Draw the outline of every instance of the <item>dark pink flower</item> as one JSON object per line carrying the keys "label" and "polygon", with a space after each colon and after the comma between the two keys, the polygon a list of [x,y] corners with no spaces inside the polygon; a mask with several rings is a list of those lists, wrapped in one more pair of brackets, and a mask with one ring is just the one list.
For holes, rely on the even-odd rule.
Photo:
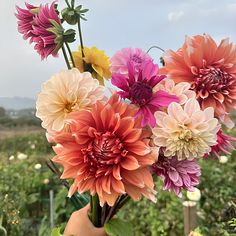
{"label": "dark pink flower", "polygon": [[162,176],[164,179],[164,190],[173,191],[174,191],[176,195],[181,196],[181,189],[184,189],[190,191],[194,191],[194,187],[199,184],[199,178],[201,174],[200,167],[195,160],[179,160],[175,157],[174,157],[170,159],[163,156],[159,156],[158,161],[154,164],[152,165],[152,169],[154,173],[158,176]]}
{"label": "dark pink flower", "polygon": [[236,142],[236,138],[223,134],[222,130],[220,129],[217,134],[217,143],[216,145],[211,147],[211,151],[209,155],[213,155],[217,157],[217,158],[221,158],[220,157],[219,153],[222,152],[224,154],[230,155],[229,149],[230,150],[234,150],[234,146],[230,143],[232,142]]}
{"label": "dark pink flower", "polygon": [[34,34],[32,33],[33,27],[32,27],[34,23],[33,24],[35,13],[37,12],[38,8],[38,7],[25,3],[27,9],[23,9],[18,6],[16,6],[17,13],[15,14],[17,19],[18,19],[18,31],[22,34],[23,34],[24,39],[26,39],[34,37]]}
{"label": "dark pink flower", "polygon": [[48,4],[37,7],[31,6],[33,5],[26,4],[27,9],[22,9],[17,6],[17,12],[16,16],[18,20],[18,26],[19,32],[23,34],[25,39],[30,38],[30,42],[35,44],[34,48],[38,52],[42,59],[42,60],[46,58],[50,55],[57,56],[58,51],[61,47],[63,42],[63,29],[61,25],[61,21],[56,11],[55,6],[55,1],[50,6]]}
{"label": "dark pink flower", "polygon": [[149,124],[153,127],[155,126],[156,122],[154,115],[156,111],[163,107],[167,107],[171,102],[179,102],[177,97],[166,92],[161,90],[154,92],[153,89],[159,82],[165,78],[165,76],[158,76],[158,66],[150,61],[140,65],[138,72],[133,64],[133,63],[128,62],[128,77],[123,74],[113,74],[111,79],[112,84],[123,90],[118,93],[124,99],[130,99],[131,103],[136,104],[139,108],[137,115],[142,117],[142,126]]}
{"label": "dark pink flower", "polygon": [[40,54],[42,59],[46,58],[50,55],[57,56],[57,53],[61,46],[61,41],[57,42],[57,39],[63,31],[60,19],[55,9],[55,1],[50,7],[47,3],[44,7],[44,5],[40,5],[38,14],[36,15],[35,19],[35,23],[33,26],[33,34],[38,36],[33,38],[33,42],[35,43],[35,48],[39,54]]}

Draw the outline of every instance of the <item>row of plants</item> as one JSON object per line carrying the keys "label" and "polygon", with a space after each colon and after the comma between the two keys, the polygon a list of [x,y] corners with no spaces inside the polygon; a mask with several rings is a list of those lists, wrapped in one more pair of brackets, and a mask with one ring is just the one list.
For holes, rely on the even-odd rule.
{"label": "row of plants", "polygon": [[[17,137],[1,140],[0,147],[0,209],[3,209],[0,213],[3,217],[3,226],[11,236],[35,235],[50,235],[49,198],[49,191],[54,189],[55,197],[55,212],[54,217],[55,225],[61,226],[62,230],[70,214],[75,210],[66,197],[67,191],[47,167],[45,162],[48,158],[53,156],[51,148],[48,144],[44,135],[33,134],[27,136]],[[236,197],[236,178],[235,174],[236,166],[236,157],[234,152],[227,162],[221,163],[214,160],[201,161],[202,171],[201,183],[199,187],[201,191],[201,198],[198,204],[198,222],[199,228],[203,235],[211,236],[218,235],[229,235],[225,229],[232,233],[234,229],[233,225],[235,222],[231,219],[231,226],[227,226],[224,222],[228,222],[231,218],[236,217],[236,213],[232,209],[232,205]],[[163,236],[175,236],[183,235],[183,216],[182,203],[185,199],[185,196],[181,199],[172,194],[161,191],[161,180],[157,179],[158,200],[155,206],[149,201],[144,199],[137,203],[130,202],[121,213],[121,217],[128,220],[132,223],[134,236],[154,236],[158,235]]]}

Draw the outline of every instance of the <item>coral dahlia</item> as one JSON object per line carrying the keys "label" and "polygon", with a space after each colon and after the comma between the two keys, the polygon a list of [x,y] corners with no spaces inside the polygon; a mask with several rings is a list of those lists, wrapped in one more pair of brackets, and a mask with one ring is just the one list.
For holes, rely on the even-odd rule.
{"label": "coral dahlia", "polygon": [[81,110],[82,111],[72,113],[67,121],[69,125],[70,129],[69,133],[65,131],[58,135],[55,134],[54,140],[61,145],[55,149],[57,156],[52,160],[63,165],[64,171],[61,178],[73,178],[74,182],[69,191],[69,197],[77,190],[81,193],[88,191],[93,195],[97,193],[99,197],[101,206],[106,202],[112,207],[119,196],[127,192],[134,200],[139,200],[142,195],[154,200],[153,179],[148,167],[154,163],[156,157],[151,153],[151,149],[148,144],[149,132],[143,130],[140,125],[140,120],[133,118],[136,112],[136,108],[120,101],[118,95],[114,94],[107,102],[98,102],[93,106],[91,111]]}
{"label": "coral dahlia", "polygon": [[137,73],[134,66],[132,63],[128,63],[128,76],[121,74],[113,74],[111,79],[112,84],[123,90],[118,93],[124,99],[128,99],[134,104],[139,107],[137,115],[142,117],[142,125],[143,127],[149,124],[153,127],[155,126],[156,122],[154,115],[155,112],[163,107],[167,107],[171,102],[177,102],[180,100],[175,96],[170,94],[162,90],[154,91],[153,87],[154,88],[159,82],[165,78],[165,76],[158,76],[158,66],[150,62],[148,62],[141,65]]}
{"label": "coral dahlia", "polygon": [[199,104],[196,99],[192,98],[185,103],[184,106],[174,102],[168,106],[167,113],[159,111],[158,110],[155,114],[157,125],[153,130],[153,141],[156,146],[164,148],[164,155],[167,157],[171,157],[176,156],[179,160],[186,159],[190,159],[199,158],[204,156],[204,154],[211,152],[211,146],[216,145],[217,133],[219,129],[218,120],[214,116],[214,111],[212,107],[206,108],[203,112],[200,108]]}
{"label": "coral dahlia", "polygon": [[215,111],[215,116],[221,119],[228,127],[232,127],[233,123],[228,116],[229,111],[236,108],[236,47],[226,39],[222,40],[218,46],[215,42],[209,35],[197,35],[193,37],[187,37],[183,46],[176,52],[169,50],[164,56],[165,66],[164,70],[167,75],[177,83],[182,82],[189,82],[191,85],[191,89],[196,92],[198,101],[199,101],[202,108],[213,107]]}

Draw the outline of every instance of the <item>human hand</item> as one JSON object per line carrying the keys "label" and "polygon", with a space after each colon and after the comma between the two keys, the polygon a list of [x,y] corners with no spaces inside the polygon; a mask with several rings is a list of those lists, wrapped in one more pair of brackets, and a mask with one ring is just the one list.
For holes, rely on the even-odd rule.
{"label": "human hand", "polygon": [[90,204],[88,204],[88,205],[78,211],[74,212],[71,216],[68,222],[65,230],[63,235],[66,236],[72,236],[70,235],[77,236],[106,236],[106,234],[104,230],[104,228],[96,228],[91,222],[88,216],[88,212],[90,209]]}

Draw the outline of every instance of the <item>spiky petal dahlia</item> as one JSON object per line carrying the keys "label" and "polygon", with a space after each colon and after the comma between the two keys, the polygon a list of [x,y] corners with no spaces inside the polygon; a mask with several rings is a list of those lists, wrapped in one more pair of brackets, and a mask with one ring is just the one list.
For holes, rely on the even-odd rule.
{"label": "spiky petal dahlia", "polygon": [[194,187],[199,184],[199,178],[201,174],[200,170],[200,166],[197,164],[196,160],[179,160],[175,157],[171,158],[167,158],[162,155],[160,155],[157,162],[156,163],[152,165],[152,171],[158,176],[159,176],[163,177],[164,181],[164,190],[173,191],[174,191],[177,196],[181,196],[181,190],[184,189],[190,191],[194,191]]}
{"label": "spiky petal dahlia", "polygon": [[81,193],[88,191],[93,195],[97,193],[99,197],[101,206],[106,202],[111,206],[113,206],[118,196],[127,192],[134,200],[139,200],[142,195],[154,200],[153,179],[148,167],[154,163],[156,157],[151,152],[151,148],[149,147],[147,138],[150,137],[150,133],[142,129],[139,120],[134,118],[136,111],[134,106],[121,102],[118,95],[114,94],[107,103],[97,102],[93,107],[91,111],[82,110],[78,112],[72,113],[68,121],[71,133],[68,139],[68,132],[61,133],[58,137],[54,137],[55,141],[60,144],[59,148],[55,148],[57,156],[52,160],[64,166],[64,171],[61,178],[73,178],[74,182],[69,191],[69,197],[77,190]]}
{"label": "spiky petal dahlia", "polygon": [[151,62],[148,62],[141,65],[137,73],[134,66],[132,63],[128,63],[128,76],[121,74],[112,74],[112,84],[123,90],[119,92],[120,96],[124,99],[128,99],[139,108],[137,115],[142,117],[142,125],[143,127],[149,124],[153,127],[155,126],[156,122],[154,115],[155,112],[163,107],[167,107],[170,103],[174,101],[178,101],[178,98],[162,90],[154,91],[153,89],[159,82],[165,78],[165,76],[158,76],[158,69],[157,65],[156,65]]}
{"label": "spiky petal dahlia", "polygon": [[213,155],[220,159],[220,157],[219,153],[221,152],[227,155],[230,155],[230,152],[227,150],[233,150],[235,149],[231,142],[236,142],[236,138],[229,136],[224,134],[221,129],[220,129],[217,134],[217,144],[212,147],[211,146],[211,150],[210,155]]}
{"label": "spiky petal dahlia", "polygon": [[36,116],[42,120],[42,126],[49,131],[60,131],[64,128],[65,124],[65,120],[71,112],[80,110],[81,109],[90,109],[92,105],[96,103],[97,100],[103,99],[104,95],[104,87],[99,85],[98,81],[92,78],[91,74],[88,72],[80,73],[79,70],[74,68],[73,70],[63,71],[55,75],[49,80],[43,84],[42,89],[38,96],[36,104]]}
{"label": "spiky petal dahlia", "polygon": [[119,74],[128,75],[128,64],[132,63],[136,71],[138,71],[142,63],[151,62],[153,61],[151,57],[145,52],[142,49],[138,48],[124,48],[116,53],[111,59],[111,69],[112,73]]}
{"label": "spiky petal dahlia", "polygon": [[25,3],[26,7],[26,9],[21,8],[18,6],[16,6],[17,13],[15,14],[17,19],[18,19],[18,29],[19,33],[23,34],[24,39],[32,38],[35,35],[32,33],[33,27],[33,23],[35,14],[38,10],[38,7]]}
{"label": "spiky petal dahlia", "polygon": [[226,39],[222,40],[218,46],[212,38],[208,35],[198,35],[193,37],[187,37],[183,46],[176,52],[170,50],[164,55],[165,65],[165,71],[169,78],[173,79],[176,83],[183,82],[187,82],[191,83],[191,89],[195,91],[199,102],[202,108],[213,107],[215,111],[215,116],[219,118],[230,127],[234,126],[227,113],[232,109],[236,109],[236,47]]}
{"label": "spiky petal dahlia", "polygon": [[206,108],[203,112],[200,108],[199,104],[196,99],[191,99],[186,102],[184,106],[174,102],[170,104],[167,110],[167,113],[159,111],[155,113],[157,125],[153,130],[153,141],[156,146],[164,148],[164,155],[167,157],[171,157],[176,156],[179,160],[188,159],[193,160],[191,159],[203,157],[205,153],[209,153],[211,150],[211,146],[216,144],[217,137],[217,133],[219,129],[218,120],[214,116],[214,111],[212,107]]}
{"label": "spiky petal dahlia", "polygon": [[38,8],[28,4],[26,4],[27,9],[23,9],[17,6],[17,11],[16,16],[18,20],[18,28],[19,32],[23,34],[25,39],[30,38],[30,42],[35,44],[34,48],[38,52],[42,59],[46,59],[49,55],[56,56],[63,43],[63,32],[64,30],[61,24],[61,21],[56,11],[55,6],[56,0],[49,7],[49,4],[43,5],[41,4]]}
{"label": "spiky petal dahlia", "polygon": [[78,51],[79,52],[73,52],[73,56],[74,60],[76,66],[81,72],[88,71],[92,73],[93,77],[99,80],[100,84],[104,85],[104,79],[109,79],[111,78],[110,65],[110,59],[105,53],[103,50],[100,50],[95,47],[91,47],[91,48],[84,47],[83,51],[84,55],[84,57],[82,57],[82,52],[80,47]]}

